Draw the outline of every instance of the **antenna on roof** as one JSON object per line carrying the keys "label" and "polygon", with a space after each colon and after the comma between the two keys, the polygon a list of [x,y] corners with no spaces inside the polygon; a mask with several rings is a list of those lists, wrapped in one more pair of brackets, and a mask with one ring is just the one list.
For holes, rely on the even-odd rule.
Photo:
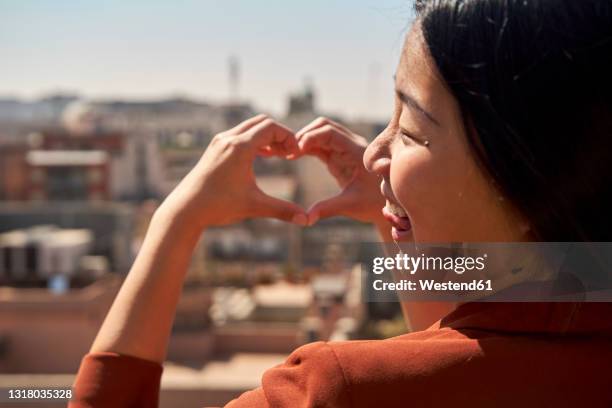
{"label": "antenna on roof", "polygon": [[228,72],[230,96],[230,102],[237,102],[239,98],[239,93],[240,71],[240,64],[238,58],[234,55],[230,55],[228,62]]}

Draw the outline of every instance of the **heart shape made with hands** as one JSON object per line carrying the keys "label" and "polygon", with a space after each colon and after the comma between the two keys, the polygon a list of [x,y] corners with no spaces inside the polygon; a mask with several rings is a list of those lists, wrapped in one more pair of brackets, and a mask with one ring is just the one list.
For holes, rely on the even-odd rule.
{"label": "heart shape made with hands", "polygon": [[[324,118],[319,118],[296,133],[265,115],[258,115],[214,136],[197,163],[164,200],[158,211],[171,218],[185,220],[194,231],[200,231],[208,227],[226,225],[250,218],[276,218],[303,226],[312,225],[319,219],[335,216],[344,216],[379,225],[379,221],[385,221],[381,211],[385,201],[379,189],[379,180],[376,175],[367,171],[363,162],[367,141],[339,124]],[[342,189],[337,195],[315,202],[307,211],[291,201],[282,200],[267,194],[258,186],[253,163],[258,156],[275,156],[294,161],[306,155],[319,157]]]}
{"label": "heart shape made with hands", "polygon": [[[321,117],[312,122],[294,134],[294,142],[284,140],[280,143],[274,142],[258,149],[257,154],[264,157],[274,156],[292,160],[296,160],[304,156],[315,156],[324,164],[339,186],[341,190],[335,195],[315,201],[303,214],[297,214],[292,217],[291,222],[304,226],[311,226],[320,219],[336,216],[343,216],[353,218],[363,222],[378,222],[381,218],[381,209],[384,205],[385,201],[380,192],[380,179],[374,174],[367,171],[363,163],[363,157],[367,144],[366,139],[352,132],[345,127],[329,119]],[[288,205],[295,206],[295,202]]]}

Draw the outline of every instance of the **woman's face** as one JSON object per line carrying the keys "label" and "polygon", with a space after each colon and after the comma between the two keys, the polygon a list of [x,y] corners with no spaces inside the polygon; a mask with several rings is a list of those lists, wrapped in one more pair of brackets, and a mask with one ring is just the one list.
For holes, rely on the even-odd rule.
{"label": "woman's face", "polygon": [[505,242],[525,240],[528,228],[526,223],[516,210],[502,196],[489,175],[479,167],[475,158],[469,147],[458,104],[441,79],[429,54],[417,22],[408,34],[396,73],[395,82],[396,89],[394,114],[386,129],[371,143],[365,153],[364,162],[367,169],[381,176],[381,191],[388,201],[383,212],[389,221],[395,241],[440,242]]}

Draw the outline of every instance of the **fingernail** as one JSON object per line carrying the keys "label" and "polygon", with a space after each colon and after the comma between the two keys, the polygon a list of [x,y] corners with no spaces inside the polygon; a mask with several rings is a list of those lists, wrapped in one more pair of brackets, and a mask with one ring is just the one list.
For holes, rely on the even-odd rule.
{"label": "fingernail", "polygon": [[314,225],[319,219],[319,215],[317,214],[309,214],[308,219],[308,224],[306,225],[310,226]]}
{"label": "fingernail", "polygon": [[306,215],[302,214],[295,214],[292,219],[292,223],[302,226],[304,226],[308,225],[308,218]]}

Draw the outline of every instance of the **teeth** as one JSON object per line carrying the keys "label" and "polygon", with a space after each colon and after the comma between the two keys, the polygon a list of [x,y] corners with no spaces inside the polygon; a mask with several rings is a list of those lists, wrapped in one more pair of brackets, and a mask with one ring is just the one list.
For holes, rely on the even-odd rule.
{"label": "teeth", "polygon": [[395,215],[399,217],[407,217],[407,215],[405,211],[399,206],[395,204],[388,201],[386,203],[386,207],[388,211]]}

